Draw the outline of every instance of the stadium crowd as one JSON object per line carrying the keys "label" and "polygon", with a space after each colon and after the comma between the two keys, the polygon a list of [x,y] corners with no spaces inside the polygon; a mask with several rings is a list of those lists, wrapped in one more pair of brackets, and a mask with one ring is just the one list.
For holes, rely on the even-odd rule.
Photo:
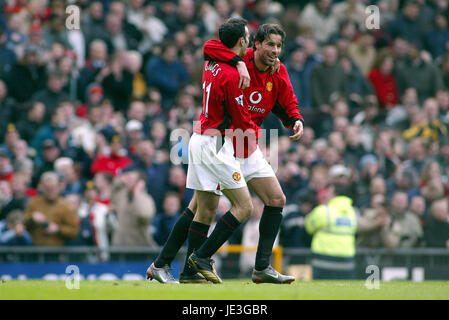
{"label": "stadium crowd", "polygon": [[[216,37],[217,27],[229,17],[240,16],[248,20],[251,31],[268,22],[281,23],[287,34],[280,60],[286,65],[305,122],[304,134],[298,144],[288,140],[289,132],[273,114],[264,121],[264,129],[278,129],[279,139],[270,140],[265,150],[279,149],[277,175],[287,199],[279,241],[284,247],[310,247],[310,237],[304,229],[304,217],[316,206],[329,200],[329,182],[340,182],[350,187],[359,218],[357,246],[370,248],[427,247],[449,248],[449,2],[444,0],[387,0],[369,1],[347,0],[284,1],[260,0],[131,0],[127,1],[111,0],[12,0],[0,2],[0,208],[0,245],[34,245],[38,246],[89,245],[104,248],[111,246],[162,246],[182,209],[190,202],[193,191],[185,188],[187,163],[175,164],[172,158],[185,159],[188,140],[181,138],[169,139],[177,128],[191,134],[193,123],[201,111],[201,77],[204,60],[202,50],[203,41]],[[255,205],[254,215],[231,240],[236,243],[255,245],[261,205]],[[80,28],[71,30],[66,26],[66,6],[76,4],[81,10]],[[367,29],[365,8],[375,4],[380,11],[379,29]],[[229,205],[224,198],[216,215],[225,213]]]}

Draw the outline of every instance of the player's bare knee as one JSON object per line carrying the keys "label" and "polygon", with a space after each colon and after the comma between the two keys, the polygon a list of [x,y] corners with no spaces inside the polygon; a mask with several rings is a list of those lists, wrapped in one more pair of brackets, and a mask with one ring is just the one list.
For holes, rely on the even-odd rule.
{"label": "player's bare knee", "polygon": [[281,194],[271,197],[264,203],[266,206],[277,207],[284,207],[286,203],[286,197],[282,192]]}

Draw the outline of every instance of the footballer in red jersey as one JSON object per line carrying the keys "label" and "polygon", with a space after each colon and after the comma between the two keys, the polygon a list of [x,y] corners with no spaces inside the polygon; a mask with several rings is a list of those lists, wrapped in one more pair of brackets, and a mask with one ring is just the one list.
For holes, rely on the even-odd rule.
{"label": "footballer in red jersey", "polygon": [[[167,269],[174,256],[189,234],[188,264],[190,268],[186,268],[180,278],[181,282],[200,282],[206,279],[214,283],[222,282],[215,270],[211,257],[227,240],[244,220],[251,214],[252,208],[251,196],[240,169],[240,162],[235,158],[232,140],[227,134],[231,128],[255,132],[257,127],[251,119],[243,92],[239,88],[239,75],[236,69],[224,63],[209,62],[204,65],[202,84],[203,92],[202,114],[189,142],[189,158],[187,178],[187,187],[195,190],[195,195],[185,213],[176,223],[161,253],[147,271],[148,278],[155,279],[163,283],[177,283]],[[244,55],[249,43],[249,33],[246,20],[239,18],[231,18],[221,25],[219,29],[220,40],[237,55]],[[222,191],[229,199],[232,205],[231,209],[223,215],[208,238],[207,232],[216,214],[219,199],[218,190]]]}
{"label": "footballer in red jersey", "polygon": [[[269,76],[267,70],[275,64],[280,53],[285,35],[284,31],[277,25],[265,24],[258,29],[255,38],[255,50],[248,50],[245,56],[248,65],[254,64],[252,77],[257,78],[256,72],[261,73],[259,81],[254,81],[248,90],[250,97],[246,96],[249,102],[248,110],[254,118],[257,126],[266,117],[271,110],[282,120],[285,126],[293,128],[294,134],[290,139],[297,140],[302,136],[303,128],[303,119],[299,112],[297,100],[293,93],[290,82],[283,66],[281,72],[273,77]],[[261,221],[259,225],[260,234],[255,267],[252,278],[254,283],[290,283],[296,279],[294,277],[280,274],[269,265],[272,248],[282,219],[282,210],[286,200],[272,168],[264,158],[259,148],[246,159],[240,159],[243,177],[239,174],[232,176],[237,180],[245,179],[248,185],[263,201],[265,206]],[[168,272],[163,272],[172,261],[184,242],[188,237],[188,254],[194,250],[204,251],[207,242],[208,225],[198,220],[198,213],[199,203],[196,191],[194,196],[182,216],[176,223],[162,251],[153,265],[149,269],[152,277],[163,283],[172,283],[173,281]],[[198,283],[204,280],[195,273],[198,268],[194,268],[186,262],[183,271],[180,276],[180,283]],[[228,55],[221,57],[223,61],[241,70],[244,63],[242,59],[234,53],[220,53]],[[228,219],[224,221],[231,229],[237,227],[236,221]],[[241,77],[238,86],[245,86],[249,84],[245,77]],[[188,258],[188,262],[197,267],[196,260]],[[248,74],[248,70],[243,66],[243,74]],[[218,130],[219,126],[216,124],[211,126]],[[215,270],[209,270],[209,274],[215,274]],[[255,160],[253,166],[249,160]],[[271,107],[267,101],[272,101]],[[227,237],[223,234],[222,239]],[[222,232],[226,232],[223,227]]]}
{"label": "footballer in red jersey", "polygon": [[[297,140],[302,136],[304,121],[299,111],[298,102],[293,90],[288,74],[284,65],[280,63],[279,72],[271,73],[269,69],[275,66],[282,49],[285,36],[285,33],[278,24],[264,24],[255,32],[253,49],[248,49],[243,59],[250,77],[249,87],[244,90],[244,95],[248,100],[248,108],[254,122],[259,126],[271,111],[280,118],[286,128],[292,127],[294,132],[290,140]],[[273,245],[282,220],[282,211],[287,200],[272,168],[263,156],[259,148],[252,154],[244,152],[242,156],[236,153],[236,156],[240,158],[242,172],[248,186],[265,204],[259,227],[260,234],[255,264],[252,277],[253,282],[259,283],[264,282],[287,283],[294,281],[293,277],[275,273],[269,263]],[[204,47],[204,53],[206,60],[210,59],[227,62],[231,65],[237,65],[238,58],[217,40],[209,40]],[[238,142],[234,144],[235,150],[239,150]]]}

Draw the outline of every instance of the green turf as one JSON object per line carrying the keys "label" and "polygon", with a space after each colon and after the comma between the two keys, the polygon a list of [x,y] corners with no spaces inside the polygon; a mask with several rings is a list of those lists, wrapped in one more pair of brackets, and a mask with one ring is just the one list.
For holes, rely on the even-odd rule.
{"label": "green turf", "polygon": [[177,284],[165,285],[152,281],[80,281],[80,289],[67,289],[64,281],[16,280],[0,282],[0,299],[88,299],[119,299],[194,300],[257,300],[261,299],[272,300],[342,299],[449,299],[449,282],[428,281],[424,282],[392,282],[380,283],[380,290],[367,290],[364,281],[329,281],[295,282],[289,285],[261,284],[257,285],[248,280],[225,280],[223,284],[218,285],[208,284]]}

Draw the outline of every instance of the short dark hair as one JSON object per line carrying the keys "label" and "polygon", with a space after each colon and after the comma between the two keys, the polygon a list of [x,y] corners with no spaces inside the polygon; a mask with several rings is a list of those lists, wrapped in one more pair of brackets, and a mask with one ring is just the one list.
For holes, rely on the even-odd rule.
{"label": "short dark hair", "polygon": [[253,37],[253,47],[254,51],[256,49],[255,44],[256,41],[259,41],[261,43],[265,40],[272,34],[280,35],[282,39],[282,46],[284,43],[284,39],[285,41],[286,34],[282,27],[280,25],[273,23],[266,23],[262,25],[261,25],[255,33]]}
{"label": "short dark hair", "polygon": [[245,28],[247,24],[247,20],[240,18],[230,18],[220,26],[219,31],[219,38],[224,45],[229,48],[233,48],[241,37],[245,37],[245,32],[246,34]]}

